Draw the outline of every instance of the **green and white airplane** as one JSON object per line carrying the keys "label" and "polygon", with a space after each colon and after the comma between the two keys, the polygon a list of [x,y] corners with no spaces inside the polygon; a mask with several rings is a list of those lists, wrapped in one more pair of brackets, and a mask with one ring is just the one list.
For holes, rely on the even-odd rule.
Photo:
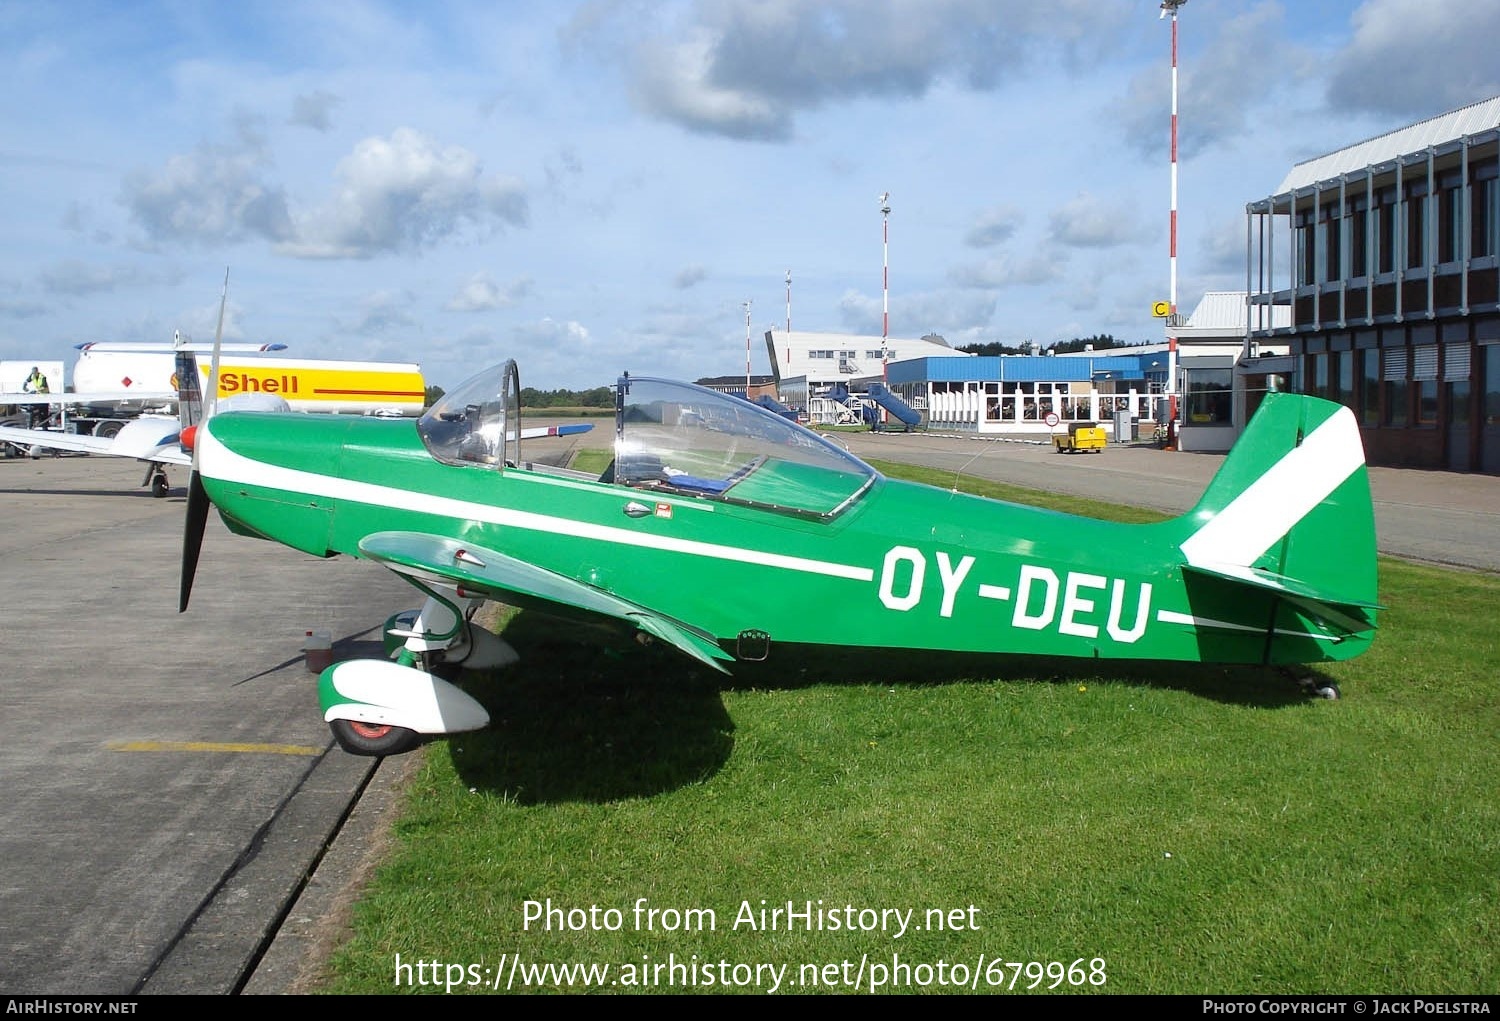
{"label": "green and white airplane", "polygon": [[625,376],[618,381],[613,463],[599,476],[528,461],[522,448],[518,368],[509,360],[467,381],[415,421],[311,414],[219,412],[183,434],[194,455],[185,535],[181,606],[185,610],[210,503],[235,533],[269,539],[320,557],[349,554],[393,570],[426,595],[422,606],[387,623],[401,644],[393,659],[339,661],[320,674],[320,705],[340,745],[355,754],[393,755],[434,736],[483,728],[489,717],[479,703],[440,675],[510,663],[516,656],[503,640],[470,621],[485,599],[618,624],[654,636],[718,671],[802,644],[1288,666],[1347,659],[1368,648],[1376,626],[1376,548],[1371,497],[1358,427],[1347,408],[1308,396],[1270,393],[1195,509],[1174,520],[1140,526],[1102,522],[890,479],[825,438],[739,398],[681,382]]}

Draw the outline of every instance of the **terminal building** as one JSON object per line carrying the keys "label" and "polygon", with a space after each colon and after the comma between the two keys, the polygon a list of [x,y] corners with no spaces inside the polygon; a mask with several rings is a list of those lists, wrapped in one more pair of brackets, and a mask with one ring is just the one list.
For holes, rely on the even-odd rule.
{"label": "terminal building", "polygon": [[1250,314],[1247,344],[1286,345],[1292,388],[1346,403],[1358,417],[1370,464],[1500,473],[1500,191],[1496,142],[1500,134],[1500,96],[1375,137],[1294,166],[1273,195],[1247,204],[1247,286]]}
{"label": "terminal building", "polygon": [[1156,421],[1170,371],[1170,352],[1167,344],[1053,355],[978,356],[953,349],[934,335],[916,340],[850,335],[768,331],[766,336],[782,404],[807,413],[813,424],[837,424],[860,421],[861,396],[882,384],[922,417],[921,428],[980,433],[1048,433],[1067,421],[1112,421],[1117,412],[1127,412],[1136,420]]}

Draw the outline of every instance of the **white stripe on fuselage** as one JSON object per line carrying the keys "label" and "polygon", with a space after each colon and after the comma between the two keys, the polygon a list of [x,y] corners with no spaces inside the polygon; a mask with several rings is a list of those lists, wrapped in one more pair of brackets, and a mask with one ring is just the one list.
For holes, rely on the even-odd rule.
{"label": "white stripe on fuselage", "polygon": [[1184,542],[1180,548],[1191,564],[1249,566],[1340,486],[1365,462],[1355,418],[1350,410],[1342,407]]}
{"label": "white stripe on fuselage", "polygon": [[207,429],[199,439],[201,472],[211,479],[380,506],[390,506],[466,521],[476,521],[556,534],[868,582],[875,580],[873,569],[716,544],[646,534],[621,528],[601,525],[330,476],[256,461],[228,448]]}

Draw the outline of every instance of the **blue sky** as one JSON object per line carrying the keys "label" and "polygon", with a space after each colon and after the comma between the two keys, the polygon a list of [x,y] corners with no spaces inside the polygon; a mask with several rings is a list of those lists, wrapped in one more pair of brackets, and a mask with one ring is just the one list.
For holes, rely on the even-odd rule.
{"label": "blue sky", "polygon": [[[786,323],[789,270],[793,330],[881,334],[883,192],[889,192],[890,335],[942,334],[950,343],[1052,341],[1105,332],[1132,342],[1161,338],[1150,304],[1168,297],[1170,27],[1152,0],[728,0],[548,2],[44,3],[0,4],[0,203],[0,359],[71,359],[73,345],[86,340],[166,341],[176,329],[211,340],[225,270],[230,269],[227,338],[287,343],[289,356],[417,361],[430,382],[450,388],[488,364],[513,356],[528,387],[605,386],[621,372],[690,378],[742,372],[748,301],[756,372],[768,371],[760,334]],[[1244,287],[1244,204],[1272,193],[1295,162],[1500,93],[1500,5],[1491,0],[1310,0],[1300,3],[1188,0],[1179,13],[1179,307],[1188,312],[1203,291]]]}

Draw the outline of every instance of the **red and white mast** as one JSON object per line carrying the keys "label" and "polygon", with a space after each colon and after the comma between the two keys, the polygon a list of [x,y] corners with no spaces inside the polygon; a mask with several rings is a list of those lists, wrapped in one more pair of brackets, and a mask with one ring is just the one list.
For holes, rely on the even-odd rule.
{"label": "red and white mast", "polygon": [[746,370],[746,399],[751,400],[751,301],[747,300],[743,304],[745,315],[745,325],[746,329],[745,340]]}
{"label": "red and white mast", "polygon": [[883,236],[883,278],[882,282],[883,300],[882,349],[882,379],[888,381],[888,362],[889,358],[888,345],[889,330],[888,273],[888,219],[890,211],[889,192],[884,192],[880,197],[880,207],[882,214]]}
{"label": "red and white mast", "polygon": [[790,269],[788,269],[785,276],[786,292],[786,331],[789,335],[791,331],[791,296],[792,274]]}
{"label": "red and white mast", "polygon": [[1169,299],[1172,314],[1177,313],[1177,237],[1178,203],[1178,42],[1177,11],[1187,0],[1161,0],[1161,17],[1171,16],[1171,97],[1170,120],[1170,236],[1169,246],[1170,264]]}
{"label": "red and white mast", "polygon": [[[1169,325],[1174,328],[1177,324],[1177,232],[1178,210],[1178,169],[1177,164],[1178,142],[1178,39],[1177,11],[1187,0],[1161,0],[1159,20],[1171,15],[1171,101],[1170,124],[1170,192],[1169,255],[1170,270],[1169,289]],[[1171,420],[1175,422],[1177,411],[1177,394],[1176,337],[1169,337],[1167,393]]]}

